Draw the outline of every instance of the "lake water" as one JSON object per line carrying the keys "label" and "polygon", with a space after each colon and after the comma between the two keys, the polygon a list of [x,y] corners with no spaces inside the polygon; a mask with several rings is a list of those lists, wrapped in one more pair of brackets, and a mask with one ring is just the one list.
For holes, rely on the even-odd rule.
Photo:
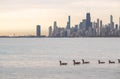
{"label": "lake water", "polygon": [[[116,59],[120,59],[120,38],[1,38],[0,41],[0,79],[120,79],[120,65]],[[81,62],[81,59],[85,59],[86,61],[90,61],[90,64],[82,64],[75,66],[73,64],[73,59],[74,59]],[[60,66],[59,64],[59,60],[62,60],[62,62],[66,62],[69,64],[66,66]],[[104,64],[98,64],[97,60],[99,60],[107,62]],[[114,64],[109,64],[107,60],[111,60],[117,62]]]}

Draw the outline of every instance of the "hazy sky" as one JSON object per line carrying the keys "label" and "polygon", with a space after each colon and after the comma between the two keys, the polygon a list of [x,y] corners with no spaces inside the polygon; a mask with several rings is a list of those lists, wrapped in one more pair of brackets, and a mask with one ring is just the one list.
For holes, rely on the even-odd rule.
{"label": "hazy sky", "polygon": [[71,15],[72,23],[72,25],[77,24],[83,19],[85,18],[86,14],[86,12],[90,12],[91,13],[92,21],[96,21],[97,18],[99,18],[103,20],[104,21],[102,22],[107,24],[109,21],[109,16],[112,14],[114,18],[115,23],[118,23],[120,15],[120,0],[0,0],[0,35],[11,35],[15,33],[17,35],[24,35],[35,34],[36,26],[38,24],[40,24],[42,28],[42,34],[47,34],[49,25],[50,26],[54,24],[53,23],[55,20],[59,26],[66,26],[67,18],[68,15]]}

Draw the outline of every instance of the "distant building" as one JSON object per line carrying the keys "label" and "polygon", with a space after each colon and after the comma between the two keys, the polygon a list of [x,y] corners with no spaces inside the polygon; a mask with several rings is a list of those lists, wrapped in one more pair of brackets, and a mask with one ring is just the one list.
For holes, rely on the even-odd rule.
{"label": "distant building", "polygon": [[96,27],[97,36],[101,35],[100,34],[100,29],[99,26],[100,28],[99,24],[100,26],[99,19],[97,19],[97,29]]}
{"label": "distant building", "polygon": [[58,30],[57,29],[57,23],[58,22],[54,21],[54,26],[53,24],[54,28],[54,31]]}
{"label": "distant building", "polygon": [[71,27],[71,18],[72,17],[68,16],[68,20],[67,24],[66,29],[70,29]]}
{"label": "distant building", "polygon": [[112,31],[114,28],[113,16],[111,14],[110,17],[110,27]]}
{"label": "distant building", "polygon": [[36,36],[39,37],[41,36],[41,27],[42,26],[38,25],[36,27]]}
{"label": "distant building", "polygon": [[100,35],[101,37],[103,27],[102,20],[100,20]]}
{"label": "distant building", "polygon": [[49,29],[49,37],[52,37],[52,26],[50,26]]}
{"label": "distant building", "polygon": [[102,28],[103,24],[102,25],[102,20],[100,20],[100,28]]}
{"label": "distant building", "polygon": [[120,16],[119,18],[119,31],[120,29]]}
{"label": "distant building", "polygon": [[58,30],[57,23],[58,22],[54,21],[53,28],[53,36],[56,37],[57,35]]}
{"label": "distant building", "polygon": [[89,30],[90,27],[92,27],[91,18],[90,13],[87,13],[86,16],[86,30]]}

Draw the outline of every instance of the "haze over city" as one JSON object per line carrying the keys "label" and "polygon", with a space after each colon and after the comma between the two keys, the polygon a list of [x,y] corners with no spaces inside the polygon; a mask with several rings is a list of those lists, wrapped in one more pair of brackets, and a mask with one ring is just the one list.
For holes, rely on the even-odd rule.
{"label": "haze over city", "polygon": [[44,35],[48,35],[48,28],[49,26],[53,26],[53,22],[57,20],[57,24],[61,27],[65,27],[66,26],[67,18],[66,18],[69,14],[71,17],[71,26],[75,26],[73,25],[78,24],[82,21],[82,19],[86,17],[86,13],[89,12],[91,13],[91,19],[92,21],[96,21],[97,18],[101,18],[99,19],[103,20],[103,24],[105,24],[109,23],[109,16],[112,15],[114,16],[114,22],[118,24],[119,24],[120,10],[120,0],[73,0],[75,1],[71,0],[34,0],[0,0],[0,35],[14,35],[12,34],[20,35],[35,35],[36,33],[36,25],[40,24],[42,29],[42,34]]}

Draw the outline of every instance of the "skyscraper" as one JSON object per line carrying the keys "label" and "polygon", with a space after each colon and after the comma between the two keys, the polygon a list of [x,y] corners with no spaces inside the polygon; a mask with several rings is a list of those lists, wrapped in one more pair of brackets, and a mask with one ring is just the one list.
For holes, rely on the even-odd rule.
{"label": "skyscraper", "polygon": [[57,35],[58,30],[57,23],[58,22],[54,21],[53,28],[53,36],[56,37]]}
{"label": "skyscraper", "polygon": [[103,25],[102,24],[102,20],[100,20],[100,27],[101,29]]}
{"label": "skyscraper", "polygon": [[103,29],[102,25],[103,27],[102,20],[100,20],[100,37],[102,33],[102,27]]}
{"label": "skyscraper", "polygon": [[52,37],[52,26],[50,26],[49,29],[49,37]]}
{"label": "skyscraper", "polygon": [[86,30],[89,30],[89,27],[93,27],[92,26],[91,20],[90,13],[87,13],[86,16]]}
{"label": "skyscraper", "polygon": [[119,18],[119,31],[120,29],[120,16]]}
{"label": "skyscraper", "polygon": [[98,18],[97,21],[97,36],[101,35],[100,34],[100,30],[99,25],[100,25],[99,20]]}
{"label": "skyscraper", "polygon": [[66,29],[70,29],[71,25],[71,18],[72,17],[68,16],[68,20]]}
{"label": "skyscraper", "polygon": [[113,17],[114,16],[110,15],[110,23],[114,22],[113,21]]}
{"label": "skyscraper", "polygon": [[41,36],[41,27],[42,26],[38,25],[36,27],[36,36],[39,37]]}
{"label": "skyscraper", "polygon": [[113,16],[111,14],[110,16],[110,30],[113,30],[114,28]]}
{"label": "skyscraper", "polygon": [[54,26],[53,24],[54,28],[54,33],[57,29],[57,23],[58,22],[54,21]]}
{"label": "skyscraper", "polygon": [[69,27],[70,29],[71,23],[71,18],[72,17],[68,16]]}

